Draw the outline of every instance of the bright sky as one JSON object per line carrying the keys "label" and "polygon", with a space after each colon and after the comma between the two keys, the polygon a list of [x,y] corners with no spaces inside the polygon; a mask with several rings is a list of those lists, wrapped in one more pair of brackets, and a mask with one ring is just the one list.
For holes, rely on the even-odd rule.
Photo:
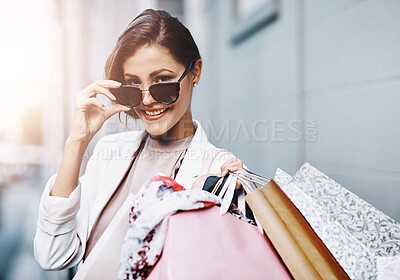
{"label": "bright sky", "polygon": [[33,1],[27,0],[1,1],[0,16],[0,82],[1,86],[0,95],[0,132],[5,132],[12,138],[20,133],[19,120],[25,110],[31,106],[40,105],[42,104],[45,92],[49,85],[51,43],[50,32],[52,24],[50,21],[52,11],[51,0],[39,0]]}

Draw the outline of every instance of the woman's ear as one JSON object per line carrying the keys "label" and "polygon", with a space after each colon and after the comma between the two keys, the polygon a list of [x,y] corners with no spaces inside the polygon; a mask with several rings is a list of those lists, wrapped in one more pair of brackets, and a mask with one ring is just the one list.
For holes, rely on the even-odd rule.
{"label": "woman's ear", "polygon": [[197,85],[199,82],[201,74],[202,66],[202,60],[200,57],[195,63],[191,72],[192,76],[191,75],[192,81],[192,87],[195,83]]}

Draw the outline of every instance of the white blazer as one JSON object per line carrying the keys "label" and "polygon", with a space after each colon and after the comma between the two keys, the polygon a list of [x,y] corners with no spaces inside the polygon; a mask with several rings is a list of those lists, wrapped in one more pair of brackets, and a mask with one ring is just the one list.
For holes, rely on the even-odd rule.
{"label": "white blazer", "polygon": [[[58,270],[74,266],[82,261],[88,238],[93,227],[102,210],[113,193],[120,183],[129,167],[133,154],[138,148],[141,142],[147,135],[147,131],[131,131],[105,136],[97,144],[88,162],[85,174],[80,177],[78,185],[68,198],[56,197],[49,195],[57,174],[53,175],[46,184],[40,203],[38,217],[37,229],[34,241],[34,248],[35,258],[43,269],[50,270]],[[223,163],[233,156],[230,152],[217,148],[209,142],[206,135],[199,122],[195,121],[196,131],[192,141],[189,146],[181,166],[175,179],[180,184],[189,190],[197,177],[209,173],[219,173]]]}

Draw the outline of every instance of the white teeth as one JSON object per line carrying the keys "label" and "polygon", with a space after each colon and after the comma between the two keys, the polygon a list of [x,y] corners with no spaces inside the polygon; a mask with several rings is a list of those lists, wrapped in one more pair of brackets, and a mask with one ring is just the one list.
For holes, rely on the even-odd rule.
{"label": "white teeth", "polygon": [[154,111],[150,111],[144,110],[147,115],[153,116],[158,115],[166,111],[168,109],[162,109],[160,110]]}

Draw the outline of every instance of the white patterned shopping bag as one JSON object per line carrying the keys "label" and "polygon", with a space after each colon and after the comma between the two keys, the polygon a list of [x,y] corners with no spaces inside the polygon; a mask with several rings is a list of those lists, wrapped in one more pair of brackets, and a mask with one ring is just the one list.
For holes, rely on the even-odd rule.
{"label": "white patterned shopping bag", "polygon": [[400,224],[339,184],[306,162],[292,177],[278,168],[274,179],[302,214],[351,279],[400,279]]}

